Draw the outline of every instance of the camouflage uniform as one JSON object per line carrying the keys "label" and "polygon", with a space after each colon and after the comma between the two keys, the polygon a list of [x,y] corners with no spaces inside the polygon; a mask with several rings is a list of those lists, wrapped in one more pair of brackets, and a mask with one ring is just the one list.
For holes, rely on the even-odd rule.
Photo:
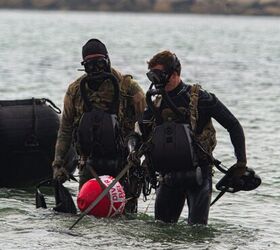
{"label": "camouflage uniform", "polygon": [[[64,99],[64,108],[56,145],[55,154],[55,158],[53,165],[58,165],[63,166],[65,157],[73,140],[73,135],[74,129],[78,126],[80,118],[84,112],[84,103],[81,97],[80,88],[80,82],[87,75],[85,74],[79,78],[69,86]],[[121,73],[112,68],[112,72],[119,82],[120,90],[120,97],[119,116],[118,116],[123,135],[126,136],[134,129],[134,125],[139,116],[143,112],[146,105],[145,100],[144,92],[135,80],[129,75],[121,75]],[[97,92],[87,88],[89,98],[95,107],[99,108],[106,111],[113,97],[114,92],[113,87],[109,80],[105,80],[100,86]],[[84,182],[93,177],[85,168],[80,170],[80,187]],[[78,154],[80,150],[77,148]]]}

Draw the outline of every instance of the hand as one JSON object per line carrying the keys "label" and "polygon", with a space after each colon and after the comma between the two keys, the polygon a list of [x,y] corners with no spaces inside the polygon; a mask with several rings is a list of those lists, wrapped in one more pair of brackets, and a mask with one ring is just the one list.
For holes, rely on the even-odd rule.
{"label": "hand", "polygon": [[56,164],[53,164],[53,179],[59,181],[60,183],[64,183],[65,181],[70,179],[69,173],[68,172],[65,168],[60,165]]}
{"label": "hand", "polygon": [[232,172],[232,176],[235,177],[239,178],[243,175],[245,174],[247,168],[246,166],[246,162],[237,161],[237,163],[233,166],[231,170]]}
{"label": "hand", "polygon": [[133,150],[133,151],[130,152],[127,158],[128,162],[130,162],[134,164],[135,165],[140,165],[140,160],[138,156],[137,157],[137,152]]}

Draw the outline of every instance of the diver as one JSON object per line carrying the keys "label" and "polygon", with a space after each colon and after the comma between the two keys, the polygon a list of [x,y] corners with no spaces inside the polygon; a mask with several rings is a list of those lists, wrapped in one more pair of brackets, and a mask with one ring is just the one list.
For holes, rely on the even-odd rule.
{"label": "diver", "polygon": [[[145,157],[150,169],[159,174],[159,183],[156,191],[155,210],[155,220],[176,224],[183,209],[186,199],[188,207],[188,224],[207,224],[212,192],[212,171],[213,163],[211,157],[216,144],[215,130],[212,124],[212,117],[228,131],[235,152],[236,162],[231,171],[232,175],[238,178],[246,172],[246,160],[245,139],[242,127],[237,119],[215,95],[204,90],[198,84],[190,85],[183,82],[180,77],[181,65],[176,55],[169,51],[163,51],[153,56],[148,62],[148,70],[147,77],[152,83],[150,88],[146,94],[146,101],[148,106],[139,122],[139,133],[143,142],[150,142],[150,151]],[[133,140],[135,145],[140,143],[139,136],[131,136],[130,140]]]}
{"label": "diver", "polygon": [[[126,163],[128,150],[125,146],[125,138],[134,128],[135,123],[146,106],[144,93],[139,85],[131,75],[123,75],[111,66],[109,55],[106,47],[99,39],[90,39],[82,48],[83,65],[86,73],[69,85],[64,100],[63,112],[57,139],[55,151],[55,158],[52,164],[53,170],[53,178],[60,181],[62,183],[69,179],[69,174],[65,168],[65,158],[72,142],[73,142],[80,158],[78,166],[79,172],[79,190],[88,179],[103,175],[110,175],[114,177],[119,173]],[[137,212],[137,198],[134,193],[133,181],[130,181],[130,176],[121,180],[129,200],[126,205],[126,212]]]}

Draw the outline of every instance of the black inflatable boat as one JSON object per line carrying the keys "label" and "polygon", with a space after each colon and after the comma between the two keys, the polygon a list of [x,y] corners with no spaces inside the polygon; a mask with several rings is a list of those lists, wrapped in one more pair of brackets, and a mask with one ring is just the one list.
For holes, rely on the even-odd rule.
{"label": "black inflatable boat", "polygon": [[[60,110],[48,99],[37,99],[33,98],[24,100],[0,101],[0,187],[8,187],[29,186],[38,183],[38,181],[52,177],[52,171],[51,164],[54,157],[55,145],[60,122],[59,117]],[[75,159],[74,150],[70,149],[68,153],[68,160],[67,167],[69,171],[73,171],[73,166]]]}

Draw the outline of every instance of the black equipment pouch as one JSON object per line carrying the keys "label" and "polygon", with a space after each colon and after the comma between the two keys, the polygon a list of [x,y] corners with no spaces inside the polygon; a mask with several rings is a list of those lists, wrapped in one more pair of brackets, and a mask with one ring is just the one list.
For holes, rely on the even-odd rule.
{"label": "black equipment pouch", "polygon": [[197,164],[195,154],[193,148],[190,128],[188,124],[184,124],[178,123],[172,121],[170,122],[165,122],[161,125],[155,127],[152,137],[151,158],[152,164],[155,170],[161,172],[167,172],[187,170],[194,170]]}
{"label": "black equipment pouch", "polygon": [[78,147],[84,156],[92,156],[99,158],[116,158],[118,153],[118,125],[117,116],[114,114],[109,114],[99,109],[93,107],[91,111],[84,113],[80,120],[79,125],[77,129],[77,139]]}

